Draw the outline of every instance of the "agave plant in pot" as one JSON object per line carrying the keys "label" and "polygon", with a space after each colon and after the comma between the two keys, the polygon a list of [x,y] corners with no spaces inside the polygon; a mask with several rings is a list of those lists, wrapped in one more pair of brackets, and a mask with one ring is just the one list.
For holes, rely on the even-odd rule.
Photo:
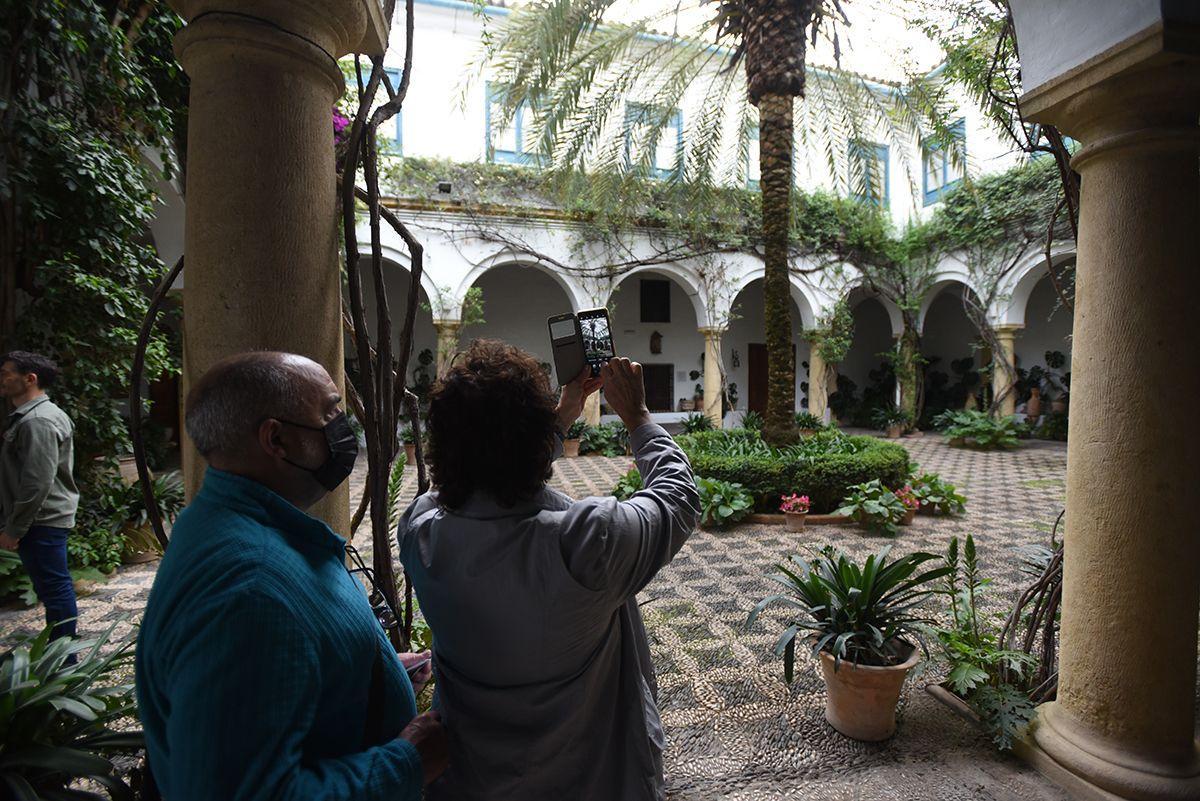
{"label": "agave plant in pot", "polygon": [[[889,561],[890,545],[868,557],[861,566],[827,545],[809,560],[794,554],[772,579],[784,587],[784,592],[769,595],[756,605],[747,619],[750,628],[765,608],[779,603],[794,611],[774,649],[783,659],[786,682],[793,681],[797,640],[806,640],[819,662],[827,690],[825,718],[840,733],[855,740],[878,741],[891,737],[896,727],[896,707],[905,678],[926,650],[921,631],[930,621],[921,615],[921,606],[937,589],[932,583],[946,575],[949,570],[935,554],[917,552]],[[922,567],[933,560],[941,566],[926,570]]]}
{"label": "agave plant in pot", "polygon": [[566,433],[563,442],[563,456],[569,458],[579,457],[581,440],[589,425],[584,420],[576,420],[571,424]]}

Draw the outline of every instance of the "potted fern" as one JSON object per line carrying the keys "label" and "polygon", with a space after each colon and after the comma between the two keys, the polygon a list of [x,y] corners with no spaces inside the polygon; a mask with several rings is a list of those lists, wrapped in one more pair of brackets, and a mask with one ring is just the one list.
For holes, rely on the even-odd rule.
{"label": "potted fern", "polygon": [[575,420],[568,429],[563,441],[563,457],[574,458],[579,456],[580,450],[581,439],[588,428],[587,422],[581,420]]}
{"label": "potted fern", "polygon": [[797,640],[805,640],[818,660],[827,690],[825,717],[843,735],[863,742],[888,739],[896,730],[895,710],[904,681],[925,650],[921,629],[930,621],[920,615],[919,606],[936,591],[931,584],[949,573],[945,564],[925,571],[923,566],[930,561],[942,562],[935,554],[918,552],[889,561],[890,545],[883,548],[859,566],[827,545],[810,560],[795,555],[770,578],[785,587],[783,592],[771,595],[759,602],[749,614],[747,626],[751,628],[761,611],[774,604],[784,604],[793,612],[774,650],[783,658],[785,681],[793,681]]}

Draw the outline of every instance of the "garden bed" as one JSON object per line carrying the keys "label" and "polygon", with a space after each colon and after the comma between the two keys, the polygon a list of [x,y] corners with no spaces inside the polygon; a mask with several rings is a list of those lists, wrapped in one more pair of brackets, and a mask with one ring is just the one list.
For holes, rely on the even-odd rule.
{"label": "garden bed", "polygon": [[809,496],[811,503],[809,520],[837,509],[851,486],[878,479],[887,486],[898,487],[905,483],[909,470],[908,452],[901,446],[868,436],[849,436],[837,431],[825,431],[803,439],[798,445],[775,449],[763,442],[757,430],[735,429],[681,435],[675,438],[688,455],[695,475],[741,484],[754,498],[754,512],[774,513],[778,510],[781,497],[796,492]]}

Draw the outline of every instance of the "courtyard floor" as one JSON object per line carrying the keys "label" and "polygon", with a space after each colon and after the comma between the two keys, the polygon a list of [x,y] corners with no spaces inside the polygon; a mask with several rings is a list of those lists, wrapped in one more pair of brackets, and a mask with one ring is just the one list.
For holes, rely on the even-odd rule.
{"label": "courtyard floor", "polygon": [[[781,526],[743,525],[726,532],[698,531],[642,595],[643,610],[659,676],[660,704],[668,739],[666,769],[670,798],[685,801],[717,799],[1062,799],[1066,796],[1014,758],[996,753],[987,738],[929,696],[923,687],[937,678],[935,670],[909,680],[901,700],[899,732],[890,742],[872,745],[853,742],[837,734],[823,719],[824,687],[813,663],[801,661],[793,685],[784,684],[781,662],[772,653],[782,617],[765,614],[750,632],[744,626],[748,610],[772,588],[765,576],[785,555],[832,543],[860,559],[890,541],[847,526],[822,525],[794,533]],[[988,606],[999,615],[1025,581],[1015,549],[1027,544],[1047,544],[1065,495],[1066,448],[1058,443],[1026,442],[1014,453],[985,453],[949,448],[935,435],[903,439],[914,460],[958,485],[968,497],[967,514],[958,518],[919,517],[893,541],[897,552],[923,550],[941,553],[952,536],[975,535],[985,573],[993,578]],[[137,620],[156,569],[152,564],[125,568],[80,599],[81,632],[92,635],[122,617]],[[557,462],[553,484],[575,497],[607,493],[632,459],[586,457]],[[0,649],[18,632],[32,632],[41,627],[41,609],[0,608]],[[405,500],[415,492],[415,473],[407,471]],[[363,530],[355,544],[368,552],[370,539]],[[361,494],[362,474],[355,474],[353,495]]]}

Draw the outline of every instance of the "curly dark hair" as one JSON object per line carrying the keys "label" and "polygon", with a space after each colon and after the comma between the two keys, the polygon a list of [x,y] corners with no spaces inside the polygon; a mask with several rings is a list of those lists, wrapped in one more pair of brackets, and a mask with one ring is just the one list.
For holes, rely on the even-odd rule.
{"label": "curly dark hair", "polygon": [[22,375],[28,375],[32,373],[36,375],[38,387],[43,390],[53,386],[60,372],[56,363],[44,355],[31,352],[15,350],[4,354],[0,358],[0,366],[9,361],[13,363],[17,372]]}
{"label": "curly dark hair", "polygon": [[550,390],[549,379],[535,357],[507,343],[494,340],[474,340],[432,390],[428,415],[429,448],[432,478],[441,506],[450,509],[460,508],[476,490],[487,493],[503,507],[511,507],[536,495],[550,477],[555,443],[556,401]]}

